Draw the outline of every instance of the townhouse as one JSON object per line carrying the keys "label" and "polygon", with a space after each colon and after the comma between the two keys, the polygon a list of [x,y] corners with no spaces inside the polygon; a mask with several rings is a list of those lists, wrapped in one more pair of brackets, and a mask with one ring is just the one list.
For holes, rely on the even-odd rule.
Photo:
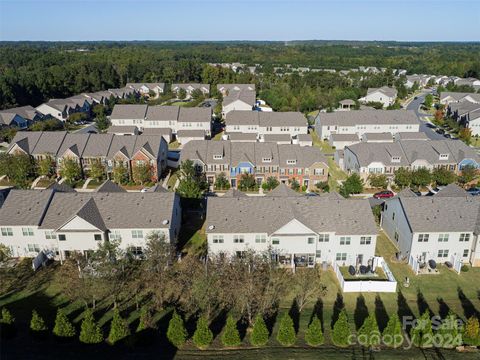
{"label": "townhouse", "polygon": [[433,260],[439,263],[449,262],[453,264],[458,261],[480,267],[480,244],[479,240],[480,218],[480,199],[472,196],[455,185],[450,185],[431,197],[419,197],[409,190],[402,191],[396,197],[386,200],[381,218],[381,225],[386,234],[399,249],[399,258],[407,259],[411,265],[414,261],[423,264]]}
{"label": "townhouse", "polygon": [[232,188],[237,188],[243,173],[253,174],[259,186],[269,177],[275,177],[282,183],[287,184],[294,179],[309,190],[315,189],[315,184],[328,181],[328,161],[321,153],[319,149],[314,147],[302,147],[298,145],[279,145],[275,143],[257,142],[253,143],[243,142],[233,142],[226,140],[222,141],[192,141],[185,145],[180,154],[180,161],[192,160],[198,171],[204,172],[209,183],[213,184],[220,173],[224,173],[229,181]]}
{"label": "townhouse", "polygon": [[130,88],[134,90],[141,95],[146,96],[150,96],[151,93],[153,93],[155,98],[165,93],[165,83],[156,82],[154,83],[127,83],[125,87]]}
{"label": "townhouse", "polygon": [[163,137],[154,135],[138,135],[126,136],[110,134],[88,134],[57,132],[18,132],[7,150],[8,154],[16,154],[23,153],[31,156],[37,161],[48,157],[52,159],[52,165],[56,165],[57,175],[65,159],[72,159],[80,165],[83,174],[87,176],[92,164],[97,161],[104,166],[107,174],[111,173],[115,165],[121,164],[127,167],[130,173],[139,165],[148,165],[151,173],[151,181],[157,182],[162,173],[166,169],[167,163],[168,144]]}
{"label": "townhouse", "polygon": [[165,240],[174,244],[177,239],[181,223],[181,210],[179,198],[175,193],[153,192],[144,193],[110,192],[80,193],[74,192],[65,192],[50,190],[12,190],[0,210],[0,227],[1,235],[0,242],[9,247],[14,257],[35,257],[42,251],[55,254],[56,259],[62,260],[76,253],[86,254],[97,249],[100,243],[109,239],[119,241],[121,249],[130,249],[139,256],[145,247],[148,236],[154,231],[164,235]]}
{"label": "townhouse", "polygon": [[451,92],[442,92],[440,95],[440,104],[444,105],[448,105],[451,103],[465,102],[476,103],[480,103],[480,94],[474,93]]}
{"label": "townhouse", "polygon": [[380,88],[368,88],[366,95],[358,100],[365,103],[373,102],[377,102],[382,103],[385,108],[395,103],[397,96],[397,89],[386,86],[384,86]]}
{"label": "townhouse", "polygon": [[225,121],[226,125],[225,130],[227,134],[238,133],[256,133],[258,141],[267,141],[268,137],[272,135],[284,135],[287,142],[293,139],[297,140],[298,136],[308,134],[308,124],[307,120],[303,114],[299,112],[265,112],[253,111],[249,112],[243,111],[231,111],[227,116]]}
{"label": "townhouse", "polygon": [[2,110],[0,112],[0,127],[16,127],[20,129],[26,128],[29,124],[43,119],[43,115],[31,106],[27,105],[27,106],[18,107]]}
{"label": "townhouse", "polygon": [[255,84],[218,84],[217,87],[217,91],[223,95],[223,96],[227,96],[230,92],[249,91],[255,91],[256,89]]}
{"label": "townhouse", "polygon": [[176,84],[172,84],[171,88],[172,92],[178,95],[182,89],[185,90],[187,100],[188,99],[192,97],[192,93],[196,90],[200,90],[203,96],[209,96],[210,92],[210,86],[209,84],[187,83],[178,83]]}
{"label": "townhouse", "polygon": [[317,263],[337,263],[341,265],[352,265],[367,264],[374,255],[377,235],[377,228],[367,200],[347,200],[335,193],[313,197],[305,196],[281,188],[286,185],[280,185],[268,195],[267,197],[250,197],[233,194],[229,196],[209,198],[207,205],[206,230],[209,254],[225,254],[233,256],[241,256],[245,251],[268,252],[284,267],[312,267]]}
{"label": "townhouse", "polygon": [[82,95],[74,96],[64,99],[52,99],[47,102],[40,105],[35,109],[45,116],[50,116],[55,118],[61,121],[66,121],[71,114],[78,113],[83,113],[89,116],[90,114],[91,104],[86,97]]}
{"label": "townhouse", "polygon": [[480,102],[476,103],[467,101],[459,101],[461,102],[451,103],[447,106],[446,112],[446,116],[450,116],[459,123],[463,127],[471,129],[471,133],[474,137],[480,135]]}
{"label": "townhouse", "polygon": [[459,174],[464,166],[470,165],[478,168],[480,165],[480,156],[471,148],[459,140],[399,140],[395,142],[381,143],[369,143],[363,142],[352,145],[346,146],[344,150],[343,166],[343,170],[349,173],[358,173],[365,181],[369,174],[384,174],[393,179],[395,171],[401,167],[413,170],[421,168],[426,168],[430,170],[437,168],[444,168]]}
{"label": "townhouse", "polygon": [[411,89],[416,83],[420,89],[426,87],[430,80],[435,78],[433,76],[425,75],[407,75],[406,78],[405,86],[409,89]]}
{"label": "townhouse", "polygon": [[315,128],[321,139],[328,140],[332,134],[356,134],[359,138],[365,133],[384,133],[388,132],[394,135],[400,132],[419,132],[420,126],[418,119],[413,110],[363,110],[361,111],[349,111],[328,113],[320,112],[316,118],[315,123]]}
{"label": "townhouse", "polygon": [[255,90],[242,89],[238,91],[229,91],[227,95],[223,97],[222,106],[222,116],[224,117],[232,111],[252,111],[256,103],[256,94]]}

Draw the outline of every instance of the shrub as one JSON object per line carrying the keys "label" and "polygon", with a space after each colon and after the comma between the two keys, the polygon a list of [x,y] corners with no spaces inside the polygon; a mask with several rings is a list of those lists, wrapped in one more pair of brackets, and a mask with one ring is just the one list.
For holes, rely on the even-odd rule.
{"label": "shrub", "polygon": [[1,312],[0,323],[2,324],[9,325],[13,325],[13,324],[15,320],[11,313],[10,312],[7,308],[2,308]]}
{"label": "shrub", "polygon": [[193,341],[196,346],[201,349],[205,348],[209,346],[213,340],[213,334],[208,325],[208,322],[206,318],[202,316],[198,319],[196,329],[193,335]]}
{"label": "shrub", "polygon": [[340,312],[338,320],[335,323],[333,327],[332,336],[332,342],[337,346],[342,347],[346,347],[350,345],[348,339],[351,334],[347,314],[345,308]]}
{"label": "shrub", "polygon": [[450,311],[445,319],[443,320],[436,333],[435,338],[438,342],[436,346],[450,349],[462,345],[462,339],[459,333],[457,317]]}
{"label": "shrub", "polygon": [[250,335],[250,343],[254,346],[263,346],[267,344],[269,337],[269,332],[262,316],[261,315],[257,315],[255,319],[254,324],[252,331]]}
{"label": "shrub", "polygon": [[32,317],[30,323],[30,329],[35,332],[47,331],[47,327],[45,323],[43,318],[38,314],[36,310],[33,310],[32,313]]}
{"label": "shrub", "polygon": [[378,346],[380,343],[380,332],[378,328],[378,325],[376,320],[375,315],[371,314],[365,320],[358,333],[358,341],[362,346],[367,347]]}
{"label": "shrub", "polygon": [[184,325],[184,322],[180,315],[175,311],[174,311],[167,330],[167,337],[171,344],[178,348],[185,344],[187,337],[187,332]]}
{"label": "shrub", "polygon": [[110,344],[114,344],[130,335],[130,330],[126,321],[121,316],[118,310],[119,309],[115,309],[111,323],[110,331],[108,336],[108,340]]}
{"label": "shrub", "polygon": [[475,316],[471,316],[467,321],[464,327],[463,334],[463,340],[465,344],[475,346],[479,346],[480,344],[480,326],[479,319]]}
{"label": "shrub", "polygon": [[69,320],[63,309],[58,308],[54,326],[53,331],[53,332],[56,336],[61,337],[67,338],[75,336],[76,332],[75,328]]}
{"label": "shrub", "polygon": [[461,268],[461,272],[468,272],[470,268],[469,266],[465,264],[466,265],[462,265]]}
{"label": "shrub", "polygon": [[323,344],[324,342],[324,338],[322,330],[322,326],[320,320],[317,316],[314,316],[305,333],[305,340],[308,345],[313,346],[318,346]]}
{"label": "shrub", "polygon": [[277,335],[277,341],[281,344],[285,346],[290,346],[294,344],[296,340],[296,335],[293,321],[289,314],[285,313],[281,319]]}
{"label": "shrub", "polygon": [[99,325],[95,321],[93,314],[91,310],[87,308],[84,314],[84,317],[81,326],[80,336],[79,338],[81,342],[88,344],[95,344],[103,342],[103,336],[102,331]]}
{"label": "shrub", "polygon": [[226,322],[225,328],[221,336],[221,340],[223,345],[226,347],[232,347],[239,346],[241,343],[240,335],[238,330],[237,327],[237,323],[235,319],[230,315],[229,315]]}
{"label": "shrub", "polygon": [[402,331],[402,325],[400,320],[397,314],[393,314],[390,318],[384,330],[382,335],[383,343],[387,346],[393,348],[397,348],[403,344],[404,338]]}
{"label": "shrub", "polygon": [[411,339],[413,344],[418,347],[424,348],[433,346],[432,345],[433,331],[429,312],[427,309],[423,314],[417,321],[416,326],[411,329]]}
{"label": "shrub", "polygon": [[136,332],[140,332],[147,329],[152,327],[152,318],[150,312],[146,307],[142,307],[140,313],[139,323]]}

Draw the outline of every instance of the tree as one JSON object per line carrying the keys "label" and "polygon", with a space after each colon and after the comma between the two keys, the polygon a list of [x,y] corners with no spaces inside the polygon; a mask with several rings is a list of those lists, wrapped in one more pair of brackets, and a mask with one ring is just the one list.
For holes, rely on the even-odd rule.
{"label": "tree", "polygon": [[84,317],[82,321],[80,334],[79,339],[82,343],[91,344],[95,344],[103,342],[103,335],[100,326],[96,323],[91,309],[88,307],[84,313]]}
{"label": "tree", "polygon": [[464,185],[469,183],[474,180],[477,174],[477,170],[474,166],[470,165],[465,165],[461,170],[461,174],[459,178],[459,182]]}
{"label": "tree", "polygon": [[443,320],[436,333],[435,338],[438,342],[434,345],[441,347],[450,349],[462,345],[462,338],[459,332],[458,324],[458,320],[456,316],[450,311],[449,311],[448,315]]}
{"label": "tree", "polygon": [[122,163],[124,162],[119,162],[114,165],[112,174],[113,178],[114,181],[118,184],[126,184],[129,180],[129,175],[128,168]]}
{"label": "tree", "polygon": [[177,95],[178,99],[182,100],[186,99],[187,93],[185,89],[182,88],[178,90]]}
{"label": "tree", "polygon": [[74,337],[76,333],[76,331],[74,327],[70,321],[69,320],[63,309],[59,308],[57,311],[54,328],[53,327],[53,332],[56,336],[61,337],[67,338]]}
{"label": "tree", "polygon": [[64,158],[60,166],[59,173],[61,177],[65,178],[66,183],[73,185],[76,181],[80,179],[82,175],[82,172],[79,163],[73,159],[69,158]]}
{"label": "tree", "polygon": [[279,182],[276,177],[271,176],[267,178],[265,182],[262,183],[262,186],[263,190],[270,191],[277,187],[279,184]]}
{"label": "tree", "polygon": [[342,184],[339,191],[341,195],[345,197],[349,197],[352,194],[357,194],[362,192],[363,190],[363,182],[359,175],[356,173],[354,173],[348,177],[347,178]]}
{"label": "tree", "polygon": [[344,308],[340,313],[338,318],[333,327],[332,335],[332,342],[337,346],[342,347],[346,347],[350,345],[349,340],[348,340],[351,333],[348,320],[347,314]]}
{"label": "tree", "polygon": [[269,332],[263,318],[260,314],[258,314],[255,319],[252,331],[249,338],[250,342],[253,346],[263,346],[267,344],[269,337]]}
{"label": "tree", "polygon": [[3,307],[1,311],[0,324],[11,325],[14,323],[15,319],[7,308]]}
{"label": "tree", "polygon": [[415,346],[423,348],[426,347],[431,347],[433,342],[433,335],[432,324],[430,318],[430,314],[427,309],[417,321],[416,325],[411,329],[411,338],[412,342]]}
{"label": "tree", "polygon": [[324,337],[322,329],[322,325],[318,316],[314,315],[312,320],[307,329],[305,333],[305,340],[308,345],[313,346],[318,346],[323,344],[324,342]]}
{"label": "tree", "polygon": [[130,330],[126,320],[122,318],[117,307],[114,310],[113,316],[110,327],[110,331],[108,337],[109,343],[113,345],[119,341],[129,336],[130,334]]}
{"label": "tree", "polygon": [[449,169],[441,168],[435,168],[432,172],[432,179],[436,184],[440,186],[444,186],[453,183],[457,180],[457,177],[454,172],[447,170]]}
{"label": "tree", "polygon": [[281,344],[285,346],[290,346],[294,344],[296,340],[296,335],[293,320],[287,312],[281,318],[276,339]]}
{"label": "tree", "polygon": [[412,179],[411,183],[416,186],[419,187],[424,187],[429,185],[432,181],[432,176],[429,170],[425,168],[420,168],[414,171],[413,170],[411,179]]}
{"label": "tree", "polygon": [[177,348],[181,348],[185,344],[187,337],[187,332],[185,328],[184,322],[181,316],[174,310],[172,317],[169,322],[167,333],[167,337],[171,344]]}
{"label": "tree", "polygon": [[424,99],[424,100],[423,104],[425,108],[430,109],[432,107],[433,103],[433,95],[431,94],[427,94]]}
{"label": "tree", "polygon": [[145,305],[141,309],[140,313],[139,322],[138,326],[136,330],[137,333],[145,330],[149,328],[152,328],[153,322],[151,314],[149,310]]}
{"label": "tree", "polygon": [[479,319],[474,315],[471,316],[471,317],[467,319],[466,324],[464,325],[463,336],[464,343],[473,346],[480,346],[480,326]]}
{"label": "tree", "polygon": [[329,181],[324,181],[326,182],[319,182],[315,184],[316,188],[321,191],[324,192],[329,192],[330,188],[328,182]]}
{"label": "tree", "polygon": [[111,124],[106,115],[103,114],[96,117],[95,120],[96,125],[99,131],[104,131],[108,129]]}
{"label": "tree", "polygon": [[463,141],[468,145],[470,145],[471,142],[472,132],[470,128],[462,127],[461,127],[458,133],[458,135],[459,139]]}
{"label": "tree", "polygon": [[388,181],[386,175],[382,174],[370,174],[368,177],[368,181],[371,187],[376,188],[386,189],[388,185]]}
{"label": "tree", "polygon": [[193,342],[198,348],[203,349],[209,346],[213,340],[213,334],[209,327],[207,319],[202,315],[197,322],[196,329],[193,335]]}
{"label": "tree", "polygon": [[403,344],[404,338],[402,330],[402,325],[400,319],[397,314],[390,315],[390,317],[386,327],[383,332],[382,337],[383,343],[387,346],[393,348],[398,348]]}
{"label": "tree", "polygon": [[105,176],[105,168],[101,161],[96,159],[91,163],[90,167],[89,176],[94,179],[98,181],[104,180]]}
{"label": "tree", "polygon": [[299,312],[302,312],[307,303],[313,301],[319,297],[325,295],[326,291],[326,286],[321,281],[320,272],[318,266],[313,268],[298,268],[293,275],[293,277],[290,282],[291,289],[298,307]]}
{"label": "tree", "polygon": [[363,325],[361,327],[358,332],[358,336],[357,338],[359,343],[363,346],[369,348],[379,345],[381,340],[380,337],[380,333],[376,319],[374,314],[370,314],[364,321]]}
{"label": "tree", "polygon": [[204,193],[208,188],[208,183],[205,178],[204,174],[200,172],[195,168],[194,164],[191,160],[187,160],[180,163],[179,180],[179,184],[177,190],[181,197],[188,198],[194,198],[198,199],[202,198]]}
{"label": "tree", "polygon": [[134,182],[141,185],[151,180],[151,169],[150,165],[142,162],[143,163],[136,164],[133,168],[133,169],[132,173]]}
{"label": "tree", "polygon": [[230,186],[229,182],[224,172],[221,172],[217,177],[215,183],[215,188],[219,190],[227,190],[231,187]]}
{"label": "tree", "polygon": [[36,310],[33,310],[32,313],[32,317],[30,323],[30,328],[32,331],[37,332],[45,331],[48,329],[45,323],[43,318],[38,314]]}
{"label": "tree", "polygon": [[0,243],[0,262],[2,262],[6,260],[11,257],[11,249],[5,245]]}
{"label": "tree", "polygon": [[192,99],[197,100],[195,101],[200,101],[204,99],[204,97],[203,93],[200,89],[196,89],[192,91],[191,95]]}
{"label": "tree", "polygon": [[290,187],[294,190],[297,191],[300,189],[300,185],[298,181],[294,178],[293,178],[289,180]]}
{"label": "tree", "polygon": [[37,171],[38,175],[46,177],[49,177],[53,175],[55,171],[55,161],[49,156],[45,156],[47,157],[43,158],[37,162]]}
{"label": "tree", "polygon": [[221,336],[221,340],[223,345],[226,347],[235,347],[240,345],[241,341],[239,332],[237,328],[237,321],[232,317],[234,316],[230,315],[227,318],[226,324],[223,332]]}
{"label": "tree", "polygon": [[395,184],[401,188],[409,187],[412,182],[412,173],[407,169],[402,167],[402,168],[397,169],[394,173],[395,177],[394,180]]}
{"label": "tree", "polygon": [[255,178],[253,174],[243,173],[240,179],[238,184],[238,188],[242,191],[253,191],[256,189],[257,185]]}
{"label": "tree", "polygon": [[32,159],[29,155],[23,154],[15,154],[15,155],[3,153],[0,156],[0,175],[5,175],[11,183],[17,187],[25,189],[29,187],[31,178],[35,175],[35,167],[34,163]]}

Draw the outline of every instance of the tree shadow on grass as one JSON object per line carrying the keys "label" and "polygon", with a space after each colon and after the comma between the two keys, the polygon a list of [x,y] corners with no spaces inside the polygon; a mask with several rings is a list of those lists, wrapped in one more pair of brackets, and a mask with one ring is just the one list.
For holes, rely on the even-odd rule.
{"label": "tree shadow on grass", "polygon": [[210,325],[210,328],[215,338],[220,334],[225,325],[228,312],[224,310],[223,310],[213,319]]}
{"label": "tree shadow on grass", "polygon": [[439,314],[442,319],[445,319],[450,311],[450,308],[440,296],[439,298],[438,296],[437,301],[439,305]]}
{"label": "tree shadow on grass", "polygon": [[383,302],[380,296],[376,294],[375,301],[375,315],[379,329],[382,333],[385,328],[386,327],[389,320],[389,316],[387,312]]}
{"label": "tree shadow on grass", "polygon": [[334,325],[338,319],[340,313],[345,307],[345,305],[342,294],[340,293],[341,292],[337,293],[337,296],[333,306],[333,311],[331,320],[331,324],[330,325],[332,329]]}
{"label": "tree shadow on grass", "polygon": [[296,299],[294,299],[291,306],[289,311],[289,315],[293,322],[295,331],[297,334],[299,330],[300,314],[299,308]]}
{"label": "tree shadow on grass", "polygon": [[355,325],[357,330],[362,326],[365,320],[369,315],[369,312],[365,302],[365,299],[363,295],[359,295],[357,298],[356,303],[356,307],[354,313],[354,319]]}
{"label": "tree shadow on grass", "polygon": [[421,291],[418,291],[417,294],[417,304],[420,316],[421,315],[424,314],[427,310],[430,315],[430,316],[434,316],[434,314]]}
{"label": "tree shadow on grass", "polygon": [[315,316],[319,318],[320,321],[322,326],[322,330],[324,331],[324,327],[323,308],[323,302],[321,298],[319,298],[315,304],[311,315],[308,324],[310,324]]}
{"label": "tree shadow on grass", "polygon": [[475,316],[479,317],[480,315],[480,314],[475,307],[471,301],[466,296],[463,291],[459,286],[457,290],[458,297],[460,301],[466,318],[470,318],[471,316]]}
{"label": "tree shadow on grass", "polygon": [[[407,299],[406,299],[401,291],[399,291],[397,297],[397,313],[400,319],[404,324],[405,322],[403,321],[407,319],[411,320],[415,319],[415,316],[410,307],[408,304]],[[411,325],[407,324],[405,326],[405,330],[408,334],[409,333],[411,328]]]}
{"label": "tree shadow on grass", "polygon": [[278,308],[277,306],[273,312],[264,317],[265,321],[265,322],[270,335],[271,337],[272,335],[274,326],[276,322],[276,320],[278,316]]}

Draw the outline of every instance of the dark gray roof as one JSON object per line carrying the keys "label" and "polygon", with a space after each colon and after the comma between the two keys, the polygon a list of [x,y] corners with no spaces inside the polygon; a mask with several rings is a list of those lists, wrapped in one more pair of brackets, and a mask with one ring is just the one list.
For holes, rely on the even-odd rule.
{"label": "dark gray roof", "polygon": [[52,131],[48,132],[42,132],[42,133],[35,147],[31,153],[33,155],[47,155],[56,156],[67,134],[67,131]]}
{"label": "dark gray roof", "polygon": [[18,115],[27,120],[33,121],[37,117],[41,115],[36,109],[29,105],[26,106],[18,107],[6,109],[4,110],[0,110],[0,122],[6,125],[10,125],[11,120],[16,116],[14,115]]}
{"label": "dark gray roof", "polygon": [[144,104],[116,104],[113,109],[111,116],[111,119],[144,119],[146,115],[148,105]]}
{"label": "dark gray roof", "polygon": [[177,133],[177,137],[195,137],[204,138],[205,136],[205,131],[203,130],[178,130]]}
{"label": "dark gray roof", "polygon": [[119,133],[123,134],[124,133],[129,133],[134,134],[137,132],[138,128],[134,125],[121,125],[119,126],[110,126],[107,131],[107,133],[115,134]]}
{"label": "dark gray roof", "polygon": [[429,140],[429,139],[425,132],[400,132],[395,135],[396,140]]}
{"label": "dark gray roof", "polygon": [[57,154],[59,156],[63,156],[68,149],[78,157],[81,157],[91,134],[72,133],[68,133],[65,137],[63,142]]}
{"label": "dark gray roof", "polygon": [[392,139],[392,134],[389,132],[385,132],[387,133],[365,133],[363,134],[363,138],[367,141],[391,141]]}
{"label": "dark gray roof", "polygon": [[212,114],[212,109],[210,108],[196,107],[194,108],[180,107],[178,118],[178,122],[211,122]]}
{"label": "dark gray roof", "polygon": [[373,124],[377,124],[381,125],[385,124],[389,125],[410,124],[419,124],[419,121],[413,110],[366,110],[362,111],[341,111],[329,113],[319,113],[320,124],[323,126],[333,125],[344,126],[349,126]]}
{"label": "dark gray roof", "polygon": [[448,185],[444,188],[440,190],[436,195],[435,193],[435,197],[470,197],[471,195],[466,191],[464,189],[457,185],[452,183]]}
{"label": "dark gray roof", "polygon": [[133,156],[134,152],[135,144],[136,140],[136,136],[115,136],[110,147],[109,151],[107,155],[107,159],[112,159],[118,152],[122,153],[125,157],[129,159]]}
{"label": "dark gray roof", "polygon": [[367,95],[379,91],[389,97],[396,97],[397,95],[397,91],[395,88],[387,87],[389,86],[384,86],[380,88],[368,88],[367,93]]}
{"label": "dark gray roof", "polygon": [[281,112],[239,111],[233,111],[227,113],[226,120],[227,125],[256,125],[264,127],[279,126],[303,127],[307,127],[308,123],[307,120],[303,114],[299,112]]}
{"label": "dark gray roof", "polygon": [[144,128],[142,134],[143,135],[155,135],[159,136],[166,135],[171,136],[172,134],[172,129],[170,128]]}
{"label": "dark gray roof", "polygon": [[232,141],[248,141],[255,142],[257,139],[257,134],[255,133],[247,133],[235,132],[231,132],[226,135],[228,135],[228,139]]}
{"label": "dark gray roof", "polygon": [[53,190],[20,190],[12,189],[9,194],[0,210],[0,224],[3,226],[14,226],[29,225],[34,226],[40,224],[46,211],[50,199],[53,193]]}
{"label": "dark gray roof", "polygon": [[290,134],[265,134],[264,137],[264,141],[267,142],[276,142],[274,143],[281,142],[291,142],[291,138]]}
{"label": "dark gray roof", "polygon": [[111,134],[90,134],[89,138],[82,156],[85,157],[106,157],[109,151],[112,142],[115,135]]}
{"label": "dark gray roof", "polygon": [[149,106],[146,113],[145,120],[148,121],[177,121],[179,116],[180,106]]}
{"label": "dark gray roof", "polygon": [[96,192],[110,193],[111,192],[126,192],[126,190],[117,184],[110,180],[107,180],[101,184],[96,190]]}
{"label": "dark gray roof", "polygon": [[351,142],[357,141],[358,143],[359,139],[357,134],[331,134],[330,137],[331,137],[333,141],[353,141]]}
{"label": "dark gray roof", "polygon": [[240,91],[230,91],[229,94],[224,97],[222,103],[223,106],[226,106],[238,100],[243,102],[253,107],[255,105],[256,99],[256,92],[254,91],[246,90],[242,90]]}
{"label": "dark gray roof", "polygon": [[18,131],[12,140],[7,151],[9,152],[16,144],[20,148],[26,153],[31,154],[42,134],[42,132],[34,132]]}
{"label": "dark gray roof", "polygon": [[285,184],[281,182],[278,186],[266,194],[266,196],[275,197],[294,197],[303,196],[300,193],[292,189]]}
{"label": "dark gray roof", "polygon": [[48,187],[48,188],[57,192],[75,192],[75,189],[74,189],[70,186],[64,183],[61,183],[55,182],[49,186]]}

